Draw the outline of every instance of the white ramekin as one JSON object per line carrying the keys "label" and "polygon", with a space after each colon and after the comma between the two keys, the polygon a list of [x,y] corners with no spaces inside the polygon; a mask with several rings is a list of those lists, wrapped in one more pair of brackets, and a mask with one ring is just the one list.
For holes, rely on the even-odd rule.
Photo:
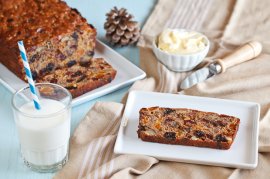
{"label": "white ramekin", "polygon": [[[169,69],[173,71],[179,72],[190,71],[200,63],[201,63],[206,56],[209,50],[210,44],[210,43],[207,37],[204,35],[198,32],[197,33],[201,35],[202,35],[206,42],[206,47],[202,50],[198,52],[187,54],[174,54],[163,51],[157,47],[157,39],[159,36],[159,35],[154,38],[152,46],[153,46],[153,51],[159,61],[163,64]],[[189,31],[191,30],[182,29],[178,29],[176,30],[183,31]]]}

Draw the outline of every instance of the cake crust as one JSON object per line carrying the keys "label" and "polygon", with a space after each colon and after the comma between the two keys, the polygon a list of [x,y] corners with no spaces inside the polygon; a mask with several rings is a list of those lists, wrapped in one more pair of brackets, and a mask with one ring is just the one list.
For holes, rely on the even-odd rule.
{"label": "cake crust", "polygon": [[240,119],[235,117],[211,112],[207,112],[183,108],[172,108],[152,107],[147,108],[142,108],[140,111],[139,128],[137,132],[139,137],[144,141],[160,143],[171,144],[185,145],[189,146],[204,147],[219,149],[229,149],[231,146],[234,140],[238,130],[240,122]]}
{"label": "cake crust", "polygon": [[17,40],[24,40],[24,45],[30,48],[44,42],[44,40],[49,39],[69,33],[73,32],[80,27],[81,30],[94,29],[92,25],[87,24],[86,18],[83,18],[77,10],[69,7],[64,1],[60,0],[4,0],[0,0],[0,15],[1,31],[0,36],[8,47],[17,47]]}

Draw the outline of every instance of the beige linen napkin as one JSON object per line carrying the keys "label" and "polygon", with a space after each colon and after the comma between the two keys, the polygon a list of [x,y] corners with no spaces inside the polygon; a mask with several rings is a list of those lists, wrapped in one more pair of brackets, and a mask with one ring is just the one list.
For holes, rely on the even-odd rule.
{"label": "beige linen napkin", "polygon": [[[172,162],[160,161],[152,157],[135,155],[116,155],[112,153],[124,106],[120,104],[111,102],[98,102],[89,112],[76,129],[71,139],[70,148],[70,159],[64,168],[56,174],[55,178],[153,178],[232,178],[270,178],[270,73],[270,50],[268,34],[270,30],[270,10],[270,1],[266,0],[257,1],[253,0],[169,0],[159,0],[151,15],[144,26],[139,44],[140,50],[140,65],[146,71],[148,78],[135,83],[131,89],[175,93],[202,96],[250,101],[258,102],[261,106],[259,145],[259,158],[258,167],[253,170],[246,170]],[[238,65],[227,70],[227,72],[214,77],[189,89],[182,91],[179,87],[180,82],[188,73],[176,73],[169,70],[157,61],[151,49],[152,38],[166,27],[193,29],[205,33],[211,41],[211,49],[206,60],[210,61],[217,57],[221,57],[230,52],[240,45],[250,40],[258,40],[263,43],[264,53],[254,60]]]}

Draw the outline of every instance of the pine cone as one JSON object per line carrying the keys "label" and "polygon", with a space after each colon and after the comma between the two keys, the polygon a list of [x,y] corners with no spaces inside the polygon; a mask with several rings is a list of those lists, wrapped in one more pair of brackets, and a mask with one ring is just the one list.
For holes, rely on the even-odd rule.
{"label": "pine cone", "polygon": [[105,22],[104,27],[106,31],[106,37],[109,42],[114,45],[124,46],[126,45],[133,44],[138,41],[138,40],[140,36],[140,28],[137,22],[136,21],[132,21],[133,16],[127,12],[126,8],[121,8],[119,11],[117,7],[114,7],[110,12],[106,14],[107,17]]}

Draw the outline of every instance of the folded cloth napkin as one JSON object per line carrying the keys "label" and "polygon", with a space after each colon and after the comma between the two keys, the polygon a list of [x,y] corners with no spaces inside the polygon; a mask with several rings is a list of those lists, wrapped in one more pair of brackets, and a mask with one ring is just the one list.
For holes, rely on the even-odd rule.
{"label": "folded cloth napkin", "polygon": [[[139,44],[140,50],[140,64],[149,77],[135,83],[131,89],[185,94],[197,96],[205,96],[258,102],[261,106],[259,145],[259,160],[257,168],[253,170],[246,170],[172,162],[160,161],[152,157],[135,155],[114,155],[113,148],[123,109],[123,104],[108,102],[100,102],[96,103],[79,125],[72,136],[70,146],[70,159],[63,169],[56,174],[55,178],[153,178],[246,178],[270,178],[270,89],[270,50],[268,34],[270,27],[270,12],[267,7],[270,7],[270,1],[266,0],[259,1],[253,0],[184,0],[159,0],[151,15],[144,26]],[[202,32],[208,36],[211,42],[211,49],[206,60],[210,61],[217,57],[222,57],[244,43],[250,40],[258,40],[263,43],[263,54],[255,59],[236,66],[229,69],[224,73],[209,79],[189,89],[182,91],[179,87],[180,82],[188,73],[174,73],[157,61],[151,49],[151,44],[153,37],[167,27],[176,28],[187,28]]]}

